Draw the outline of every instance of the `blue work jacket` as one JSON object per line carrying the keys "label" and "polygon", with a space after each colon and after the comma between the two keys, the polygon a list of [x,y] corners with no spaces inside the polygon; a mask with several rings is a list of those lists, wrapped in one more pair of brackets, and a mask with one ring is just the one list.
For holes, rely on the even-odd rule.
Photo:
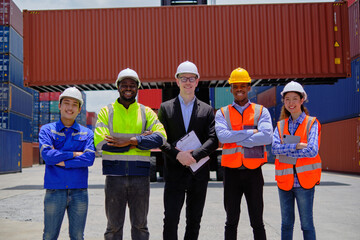
{"label": "blue work jacket", "polygon": [[[95,150],[93,140],[94,136],[93,132],[89,129],[80,125],[76,122],[69,128],[65,127],[60,119],[59,121],[47,124],[41,127],[39,135],[39,141],[40,153],[46,165],[44,180],[44,189],[73,189],[88,188],[88,167],[94,164],[93,163],[95,158]],[[83,152],[82,156],[73,157],[73,152]],[[65,166],[60,166],[56,165],[64,160]]]}

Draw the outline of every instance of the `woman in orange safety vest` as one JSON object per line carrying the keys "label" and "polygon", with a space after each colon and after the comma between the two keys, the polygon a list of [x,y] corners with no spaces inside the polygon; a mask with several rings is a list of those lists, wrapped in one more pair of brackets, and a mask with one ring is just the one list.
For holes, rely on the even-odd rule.
{"label": "woman in orange safety vest", "polygon": [[292,81],[286,85],[281,93],[284,104],[281,111],[280,119],[274,132],[272,147],[272,152],[276,154],[275,167],[275,177],[277,182],[280,202],[282,223],[281,228],[281,240],[291,240],[293,237],[293,230],[295,218],[295,199],[298,207],[303,237],[305,240],[316,239],[315,229],[313,221],[313,204],[315,189],[315,185],[319,184],[321,175],[321,160],[319,154],[321,126],[317,119],[308,115],[308,111],[303,104],[307,99],[307,95],[302,86],[298,83]]}

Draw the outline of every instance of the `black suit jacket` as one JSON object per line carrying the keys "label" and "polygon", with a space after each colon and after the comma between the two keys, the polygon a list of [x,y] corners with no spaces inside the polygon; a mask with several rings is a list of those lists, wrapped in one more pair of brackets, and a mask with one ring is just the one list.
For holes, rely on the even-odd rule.
{"label": "black suit jacket", "polygon": [[[215,117],[213,108],[207,104],[197,99],[195,99],[192,113],[189,124],[188,131],[186,132],[183,120],[179,97],[174,98],[161,104],[158,114],[158,118],[164,126],[167,136],[167,142],[160,149],[165,153],[164,160],[164,176],[166,181],[181,181],[183,176],[186,176],[190,170],[179,162],[176,157],[179,152],[175,147],[177,141],[189,132],[194,131],[202,144],[201,148],[195,149],[192,153],[193,157],[198,161],[216,150],[218,146],[218,142],[215,131]],[[208,180],[209,176],[209,165],[207,165],[202,167],[195,175],[196,178],[201,179]]]}

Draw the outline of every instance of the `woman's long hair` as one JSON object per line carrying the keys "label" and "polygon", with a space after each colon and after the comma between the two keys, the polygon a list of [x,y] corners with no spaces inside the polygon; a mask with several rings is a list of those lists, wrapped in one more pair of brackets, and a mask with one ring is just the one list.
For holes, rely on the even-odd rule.
{"label": "woman's long hair", "polygon": [[[283,106],[282,106],[279,120],[282,120],[290,117],[291,114],[290,113],[285,107],[284,103]],[[302,112],[305,112],[306,115],[309,115],[309,112],[307,108],[302,104],[301,107]],[[300,97],[300,99],[303,99],[302,93],[301,95],[299,92],[294,92],[297,93]],[[285,92],[285,95],[284,95],[282,100],[284,100],[286,94]]]}

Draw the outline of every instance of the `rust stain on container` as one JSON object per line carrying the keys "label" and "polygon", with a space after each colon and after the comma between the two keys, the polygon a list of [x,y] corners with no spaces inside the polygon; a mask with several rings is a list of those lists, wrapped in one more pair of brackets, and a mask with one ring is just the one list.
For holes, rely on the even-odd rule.
{"label": "rust stain on container", "polygon": [[360,157],[360,118],[358,117],[356,118],[334,122],[322,125],[321,142],[320,150],[320,154],[322,161],[322,168],[326,170],[353,173],[360,173],[360,163],[359,165]]}
{"label": "rust stain on container", "polygon": [[[135,69],[142,78],[142,82],[161,82],[174,81],[174,73],[179,63],[188,59],[198,65],[202,80],[226,80],[233,69],[239,66],[246,68],[253,79],[323,78],[343,78],[350,75],[350,64],[348,22],[348,11],[346,2],[323,3],[245,5],[217,6],[189,6],[167,7],[101,9],[66,10],[58,10],[30,11],[24,10],[24,84],[29,86],[79,84],[113,84],[119,70],[128,67]],[[340,47],[334,47],[335,40]]]}

